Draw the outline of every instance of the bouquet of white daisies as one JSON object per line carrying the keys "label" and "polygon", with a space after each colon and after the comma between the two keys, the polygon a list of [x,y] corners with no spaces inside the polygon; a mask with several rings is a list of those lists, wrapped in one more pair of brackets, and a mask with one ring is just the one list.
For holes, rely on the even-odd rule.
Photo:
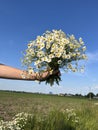
{"label": "bouquet of white daisies", "polygon": [[[81,60],[87,59],[87,57],[85,53],[86,47],[83,42],[82,38],[79,38],[79,40],[75,40],[77,39],[73,36],[75,35],[67,35],[61,30],[53,30],[51,31],[47,31],[41,36],[37,36],[37,38],[29,43],[28,42],[28,47],[25,51],[24,57],[22,61],[23,64],[27,66],[27,70],[30,74],[31,73],[35,72],[40,73],[47,70],[51,71],[55,70],[59,70],[62,69],[66,71],[70,70],[74,72],[78,71],[81,69],[83,69],[83,67],[78,66],[78,61]],[[47,80],[46,78],[46,83],[48,83],[52,86],[54,83],[55,81],[58,85],[61,79],[60,75],[51,75]]]}

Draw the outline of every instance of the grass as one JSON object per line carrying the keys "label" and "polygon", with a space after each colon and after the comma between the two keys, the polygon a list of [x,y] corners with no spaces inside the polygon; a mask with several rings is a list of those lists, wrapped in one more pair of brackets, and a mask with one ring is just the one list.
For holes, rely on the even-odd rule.
{"label": "grass", "polygon": [[38,123],[37,118],[39,118],[40,116],[41,122],[39,125],[41,125],[39,130],[49,130],[65,130],[65,127],[67,128],[66,130],[74,130],[74,127],[70,128],[68,128],[66,127],[71,127],[63,121],[66,119],[63,113],[66,109],[74,109],[75,112],[79,118],[79,123],[77,128],[75,129],[80,130],[98,130],[98,105],[95,105],[96,102],[98,102],[97,100],[91,100],[91,101],[85,98],[68,97],[64,97],[56,95],[50,95],[38,94],[26,93],[14,92],[0,91],[0,119],[2,119],[6,121],[11,120],[13,116],[14,116],[18,113],[24,112],[28,113],[32,113],[35,114],[36,119],[35,117],[33,120],[34,123],[34,120],[38,127]]}

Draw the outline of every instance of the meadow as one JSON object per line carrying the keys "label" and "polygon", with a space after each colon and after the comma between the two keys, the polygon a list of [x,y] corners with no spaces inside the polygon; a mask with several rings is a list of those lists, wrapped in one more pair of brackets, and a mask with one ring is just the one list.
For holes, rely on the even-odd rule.
{"label": "meadow", "polygon": [[[29,120],[29,126],[23,129],[26,130],[98,130],[98,100],[93,100],[95,99],[89,100],[88,98],[80,97],[72,97],[53,95],[38,94],[19,92],[14,92],[4,91],[0,91],[0,120],[8,121],[12,120],[12,119],[16,114],[24,112],[27,113],[32,114],[34,115],[32,120]],[[33,125],[33,127],[31,127],[31,125],[32,123]],[[69,111],[69,113],[66,112]],[[66,117],[67,115],[67,119]]]}

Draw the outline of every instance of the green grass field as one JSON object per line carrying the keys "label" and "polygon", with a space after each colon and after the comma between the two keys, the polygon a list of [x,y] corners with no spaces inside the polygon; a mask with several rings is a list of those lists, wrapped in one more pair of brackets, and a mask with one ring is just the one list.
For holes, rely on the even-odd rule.
{"label": "green grass field", "polygon": [[[79,124],[77,128],[75,129],[80,130],[98,130],[98,100],[90,100],[86,98],[80,97],[81,98],[71,97],[64,97],[56,95],[50,95],[38,94],[26,93],[14,92],[0,91],[0,119],[7,120],[11,120],[13,116],[17,115],[16,114],[21,112],[32,113],[36,114],[36,116],[43,117],[47,116],[52,112],[50,111],[54,111],[62,112],[67,109],[74,109],[75,112],[79,118]],[[56,130],[54,129],[49,129],[52,130]],[[59,130],[61,129],[56,129]],[[55,113],[56,116],[56,112]],[[62,125],[61,123],[60,125]],[[46,130],[48,130],[47,128]],[[62,128],[61,130],[63,130]]]}

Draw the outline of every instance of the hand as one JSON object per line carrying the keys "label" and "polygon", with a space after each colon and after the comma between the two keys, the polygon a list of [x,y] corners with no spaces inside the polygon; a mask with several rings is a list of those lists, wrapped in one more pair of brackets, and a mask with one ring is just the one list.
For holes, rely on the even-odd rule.
{"label": "hand", "polygon": [[55,70],[51,71],[48,70],[42,73],[37,73],[36,76],[37,80],[41,81],[45,81],[46,80],[52,75],[56,75],[60,76],[61,75],[59,70]]}

